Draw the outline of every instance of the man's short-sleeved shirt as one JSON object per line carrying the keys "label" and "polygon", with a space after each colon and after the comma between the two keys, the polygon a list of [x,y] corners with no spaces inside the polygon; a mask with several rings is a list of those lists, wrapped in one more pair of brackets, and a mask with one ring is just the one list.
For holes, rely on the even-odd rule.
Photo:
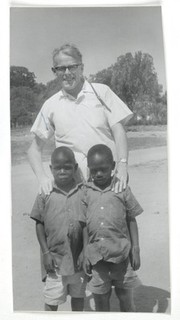
{"label": "man's short-sleeved shirt", "polygon": [[119,263],[127,258],[131,247],[128,228],[127,225],[127,218],[133,218],[142,213],[144,211],[132,193],[130,188],[128,187],[122,192],[117,194],[111,191],[111,185],[104,190],[101,190],[92,183],[87,183],[85,192],[86,194],[84,203],[88,210],[80,217],[80,220],[86,223],[89,237],[89,243],[86,249],[86,255],[91,263],[93,265],[102,259],[109,262]]}
{"label": "man's short-sleeved shirt", "polygon": [[44,224],[45,233],[48,247],[50,251],[55,257],[59,268],[62,275],[70,275],[75,273],[77,268],[77,260],[82,249],[83,244],[82,231],[82,226],[78,219],[80,213],[82,209],[82,202],[83,190],[82,184],[79,184],[68,193],[63,192],[62,190],[55,186],[49,196],[41,194],[37,196],[31,214],[31,218]]}
{"label": "man's short-sleeved shirt", "polygon": [[116,150],[114,141],[111,130],[112,126],[123,120],[128,120],[133,114],[123,101],[107,86],[103,84],[93,83],[92,85],[106,105],[107,108],[100,102],[89,83],[85,81],[82,89],[76,99],[73,97],[67,94],[62,90],[57,93],[47,100],[42,107],[31,129],[32,132],[43,140],[48,140],[54,133],[55,139],[56,147],[63,146],[68,146],[75,152],[76,159],[80,166],[86,157],[88,150],[95,144],[103,143],[110,147],[116,160]]}

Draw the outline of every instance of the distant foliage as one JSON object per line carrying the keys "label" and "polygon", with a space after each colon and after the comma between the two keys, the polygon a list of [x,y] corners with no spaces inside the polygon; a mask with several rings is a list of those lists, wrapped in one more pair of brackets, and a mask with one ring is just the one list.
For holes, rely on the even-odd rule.
{"label": "distant foliage", "polygon": [[36,109],[36,96],[31,88],[23,86],[24,87],[13,87],[11,88],[10,97],[11,117],[11,127],[15,127],[18,125],[27,125],[32,123],[32,116],[34,111],[35,113]]}
{"label": "distant foliage", "polygon": [[20,66],[10,66],[10,97],[11,119],[11,127],[23,126],[32,124],[37,114],[45,100],[60,90],[59,82],[57,78],[49,82],[45,85],[41,83],[36,83],[36,78],[33,72],[30,72],[27,68]]}
{"label": "distant foliage", "polygon": [[10,71],[10,86],[13,87],[27,87],[32,88],[34,87],[36,82],[35,80],[35,76],[33,72],[29,72],[27,68],[23,67],[11,66]]}
{"label": "distant foliage", "polygon": [[134,53],[134,56],[130,53],[125,54],[118,57],[116,63],[110,67],[101,71],[94,75],[91,75],[91,81],[103,83],[108,85],[129,107],[134,112],[134,116],[130,123],[133,124],[139,123],[148,124],[167,124],[167,103],[166,94],[162,95],[162,86],[158,82],[158,78],[155,69],[152,56],[146,53],[139,52]]}
{"label": "distant foliage", "polygon": [[38,84],[35,79],[36,78],[33,72],[29,72],[27,68],[20,66],[10,66],[10,98],[11,120],[11,127],[23,126],[32,124],[38,109],[41,105],[41,101],[43,98],[43,93],[47,87],[42,84]]}
{"label": "distant foliage", "polygon": [[102,83],[108,85],[110,87],[111,87],[111,83],[113,72],[113,68],[112,66],[106,69],[102,69],[104,70],[100,71],[94,75],[91,75],[89,79],[91,82]]}
{"label": "distant foliage", "polygon": [[60,86],[58,77],[53,80],[47,83],[46,88],[44,92],[43,99],[46,100],[56,93],[61,90],[61,86]]}
{"label": "distant foliage", "polygon": [[[94,82],[103,83],[109,86],[128,106],[134,112],[134,117],[130,120],[129,124],[167,124],[167,93],[162,94],[162,87],[158,82],[158,78],[155,69],[152,56],[146,53],[139,51],[132,55],[132,53],[127,53],[118,57],[116,62],[106,69],[104,69],[89,77],[89,81]],[[56,78],[45,85],[41,83],[37,83],[35,75],[26,68],[21,66],[11,66],[10,71],[10,77],[11,121],[11,127],[22,126],[32,124],[37,114],[45,100],[46,100],[61,89],[58,78]]]}

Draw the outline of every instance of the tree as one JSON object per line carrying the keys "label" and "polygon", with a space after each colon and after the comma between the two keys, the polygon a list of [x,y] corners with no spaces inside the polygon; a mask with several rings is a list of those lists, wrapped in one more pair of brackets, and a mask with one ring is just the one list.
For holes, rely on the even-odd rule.
{"label": "tree", "polygon": [[126,55],[123,55],[117,58],[117,62],[114,64],[113,68],[113,72],[111,82],[111,87],[114,92],[126,103],[127,103],[131,110],[134,100],[134,91],[132,79],[131,80],[134,61],[133,57],[131,53],[127,53]]}
{"label": "tree", "polygon": [[37,112],[42,104],[41,105],[46,88],[46,86],[41,83],[36,82],[34,73],[29,71],[26,67],[18,66],[10,66],[10,91],[11,113],[11,126],[24,125],[31,124],[32,122],[33,114]]}
{"label": "tree", "polygon": [[134,109],[135,102],[140,100],[141,96],[147,95],[150,101],[156,100],[160,95],[162,88],[159,86],[158,81],[157,74],[154,67],[153,58],[149,54],[138,51],[133,57],[131,53],[127,53],[125,56],[120,56],[114,66],[112,80],[111,79],[112,88],[117,94],[119,96],[125,101],[132,110]]}
{"label": "tree", "polygon": [[36,110],[36,101],[35,96],[31,88],[25,87],[13,87],[12,89],[11,87],[10,98],[11,118],[11,126],[15,127],[18,125],[24,125],[31,124],[32,122],[32,116],[33,114]]}
{"label": "tree", "polygon": [[46,94],[48,98],[55,94],[56,93],[60,90],[61,90],[60,82],[58,77],[54,77],[56,78],[52,80],[47,83],[46,88]]}
{"label": "tree", "polygon": [[165,91],[165,92],[162,96],[160,100],[160,102],[166,105],[167,105],[167,91]]}
{"label": "tree", "polygon": [[113,66],[112,66],[108,68],[98,72],[96,75],[90,75],[89,80],[89,81],[94,82],[106,84],[106,85],[111,86],[111,82],[113,71]]}
{"label": "tree", "polygon": [[[130,109],[134,112],[136,119],[140,119],[145,122],[147,122],[153,117],[158,119],[163,118],[165,122],[166,117],[165,112],[167,103],[166,99],[166,95],[162,96],[162,86],[158,82],[158,78],[156,73],[152,56],[150,54],[139,51],[132,55],[132,53],[127,53],[118,57],[116,63],[109,68],[103,70],[99,72],[95,75],[91,77],[92,81],[99,82],[109,85],[112,90],[128,105]],[[162,115],[160,118],[160,111],[161,110]]]}
{"label": "tree", "polygon": [[33,72],[29,72],[29,71],[27,68],[19,66],[11,66],[10,69],[10,87],[27,87],[32,88],[36,85],[35,76]]}

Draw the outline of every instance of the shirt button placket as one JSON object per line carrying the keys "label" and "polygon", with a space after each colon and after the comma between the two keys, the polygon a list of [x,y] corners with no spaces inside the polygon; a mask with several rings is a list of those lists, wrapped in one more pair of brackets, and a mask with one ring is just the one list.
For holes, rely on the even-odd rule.
{"label": "shirt button placket", "polygon": [[[104,206],[102,205],[101,204],[100,208],[102,215],[102,220],[103,218],[103,213],[104,215],[103,209],[104,211]],[[102,228],[104,224],[105,223],[101,220],[100,224],[100,228]],[[101,200],[103,203],[103,191],[101,194]],[[104,239],[104,237],[101,237],[100,240],[103,241]]]}
{"label": "shirt button placket", "polygon": [[68,201],[69,203],[68,198],[68,194],[66,197],[66,211],[68,214],[69,220],[70,218],[69,226],[72,227],[73,226],[73,222],[72,224],[70,217],[71,209],[69,207]]}

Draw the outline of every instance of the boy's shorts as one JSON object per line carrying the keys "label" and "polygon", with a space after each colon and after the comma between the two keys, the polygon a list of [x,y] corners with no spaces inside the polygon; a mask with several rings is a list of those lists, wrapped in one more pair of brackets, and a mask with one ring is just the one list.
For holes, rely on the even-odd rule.
{"label": "boy's shorts", "polygon": [[112,286],[115,286],[116,288],[127,289],[132,289],[137,287],[141,285],[141,283],[135,272],[132,268],[128,257],[126,260],[118,264],[101,260],[97,264],[93,266],[92,271],[92,278],[89,283],[88,285],[88,289],[93,293],[98,294],[104,294],[110,291]]}
{"label": "boy's shorts", "polygon": [[86,277],[84,271],[80,271],[72,275],[66,276],[59,275],[58,272],[53,273],[49,273],[47,276],[44,289],[44,296],[45,302],[46,304],[56,306],[65,302],[68,294],[72,297],[77,298],[84,298],[85,294],[86,282]]}

